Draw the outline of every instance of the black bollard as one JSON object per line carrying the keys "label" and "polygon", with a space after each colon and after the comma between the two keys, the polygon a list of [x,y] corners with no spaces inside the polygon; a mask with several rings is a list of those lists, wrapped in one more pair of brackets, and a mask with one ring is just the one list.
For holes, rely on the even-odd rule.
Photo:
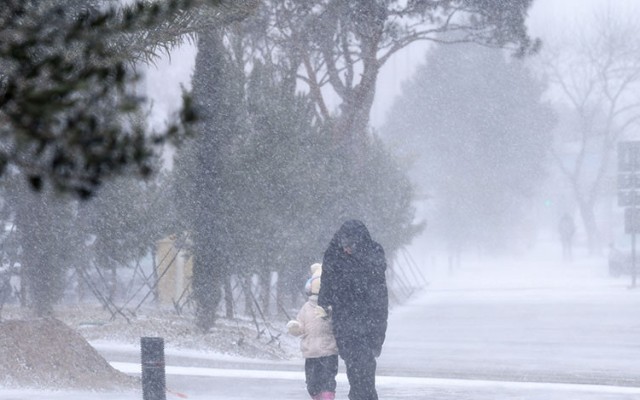
{"label": "black bollard", "polygon": [[157,337],[141,337],[141,355],[142,377],[143,400],[166,400],[165,362],[164,353],[164,343],[163,338]]}

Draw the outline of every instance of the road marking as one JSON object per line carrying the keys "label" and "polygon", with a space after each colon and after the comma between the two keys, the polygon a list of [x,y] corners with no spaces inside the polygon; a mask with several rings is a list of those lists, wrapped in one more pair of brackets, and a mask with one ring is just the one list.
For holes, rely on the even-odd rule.
{"label": "road marking", "polygon": [[[376,384],[382,386],[412,385],[417,386],[448,386],[481,388],[494,388],[536,390],[551,390],[558,391],[621,394],[640,394],[640,387],[613,386],[607,385],[560,383],[525,382],[460,379],[417,377],[393,376],[376,376]],[[255,370],[251,369],[236,369],[166,366],[164,371],[168,375],[193,376],[227,378],[258,379],[273,379],[305,381],[304,371]],[[132,374],[141,374],[141,368],[139,363],[109,362],[113,367],[125,373]],[[337,377],[338,382],[344,383],[348,382],[345,374],[341,373]]]}

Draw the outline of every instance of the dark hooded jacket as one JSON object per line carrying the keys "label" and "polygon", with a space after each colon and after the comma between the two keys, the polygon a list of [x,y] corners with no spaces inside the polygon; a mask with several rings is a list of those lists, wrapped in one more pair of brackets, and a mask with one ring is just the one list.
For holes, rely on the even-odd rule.
{"label": "dark hooded jacket", "polygon": [[[319,292],[318,303],[323,308],[332,310],[333,330],[340,349],[341,344],[360,339],[369,345],[375,355],[379,355],[385,338],[388,312],[388,295],[385,276],[386,260],[382,246],[373,241],[365,225],[358,220],[350,220],[344,223],[332,239],[324,255],[323,262],[322,284]],[[343,249],[346,245],[352,248],[352,254],[345,253]]]}

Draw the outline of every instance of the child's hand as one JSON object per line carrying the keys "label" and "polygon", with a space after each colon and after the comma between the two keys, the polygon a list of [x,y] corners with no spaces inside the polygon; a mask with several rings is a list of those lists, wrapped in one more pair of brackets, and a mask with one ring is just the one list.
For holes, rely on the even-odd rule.
{"label": "child's hand", "polygon": [[303,331],[302,326],[299,321],[295,320],[290,320],[286,325],[289,334],[290,334],[294,336],[298,336],[302,335]]}

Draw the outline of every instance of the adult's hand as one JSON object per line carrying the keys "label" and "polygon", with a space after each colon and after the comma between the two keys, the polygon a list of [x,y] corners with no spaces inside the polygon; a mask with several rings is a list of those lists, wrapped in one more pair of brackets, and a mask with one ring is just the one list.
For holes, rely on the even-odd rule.
{"label": "adult's hand", "polygon": [[369,337],[370,348],[372,352],[375,357],[379,357],[381,355],[382,347],[382,346],[384,342],[384,336],[372,335],[373,336]]}
{"label": "adult's hand", "polygon": [[317,318],[321,318],[326,319],[330,318],[331,310],[331,308],[330,307],[328,311],[324,308],[320,306],[316,306],[314,313],[316,317]]}

